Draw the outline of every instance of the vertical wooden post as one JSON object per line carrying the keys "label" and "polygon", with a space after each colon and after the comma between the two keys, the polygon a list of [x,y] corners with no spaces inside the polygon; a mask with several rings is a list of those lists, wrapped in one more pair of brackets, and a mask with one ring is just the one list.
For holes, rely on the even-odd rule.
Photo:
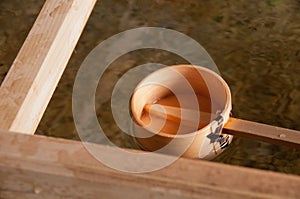
{"label": "vertical wooden post", "polygon": [[34,134],[40,120],[50,100],[62,74],[83,30],[84,27],[95,4],[96,0],[47,0],[40,13],[35,23],[0,88],[0,130],[6,130],[29,134]]}

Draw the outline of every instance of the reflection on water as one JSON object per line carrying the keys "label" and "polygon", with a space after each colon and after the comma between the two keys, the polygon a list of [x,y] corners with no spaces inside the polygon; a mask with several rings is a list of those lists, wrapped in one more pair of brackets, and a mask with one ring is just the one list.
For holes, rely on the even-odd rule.
{"label": "reflection on water", "polygon": [[[73,82],[77,71],[82,61],[95,46],[107,38],[121,31],[132,28],[144,26],[155,26],[173,29],[187,34],[202,44],[214,59],[223,77],[231,88],[233,100],[233,113],[235,117],[300,130],[300,77],[300,17],[299,13],[300,5],[299,0],[272,0],[264,1],[260,0],[242,1],[233,0],[223,1],[212,0],[208,1],[190,0],[150,0],[146,1],[132,0],[101,0],[97,4],[77,47],[37,131],[38,134],[75,139],[79,139],[74,126],[71,109],[71,99]],[[111,65],[101,80],[96,99],[96,108],[100,123],[104,130],[108,131],[107,136],[118,145],[124,147],[132,147],[133,143],[130,138],[121,133],[118,127],[114,124],[110,106],[110,94],[119,77],[132,67],[149,62],[155,62],[171,65],[185,62],[186,61],[168,52],[147,49],[133,52],[122,56]],[[300,174],[300,150],[277,146],[251,140],[236,138],[230,148],[214,161],[272,170],[289,173]],[[0,81],[2,81],[44,1],[40,0],[0,0]]]}

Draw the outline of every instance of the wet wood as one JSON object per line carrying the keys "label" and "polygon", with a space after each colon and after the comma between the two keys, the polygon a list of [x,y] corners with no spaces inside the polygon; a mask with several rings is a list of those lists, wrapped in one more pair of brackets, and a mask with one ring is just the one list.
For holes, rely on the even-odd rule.
{"label": "wet wood", "polygon": [[[155,151],[162,148],[166,149],[168,154],[178,155],[180,151],[184,152],[181,157],[198,158],[210,160],[223,151],[220,145],[221,138],[216,134],[212,134],[218,131],[218,123],[211,128],[208,126],[209,122],[209,113],[215,113],[222,112],[225,121],[228,120],[231,108],[231,97],[229,88],[225,81],[218,75],[205,67],[181,64],[182,65],[175,65],[163,68],[152,73],[143,79],[136,87],[131,98],[131,111],[135,124],[133,129],[136,136],[136,140],[141,148],[150,151]],[[226,145],[230,143],[232,139],[231,135],[226,135],[223,144]],[[167,111],[173,113],[165,115],[159,105],[167,106]],[[205,117],[197,112],[191,110],[198,110],[208,113]],[[183,108],[186,111],[177,110],[171,106]],[[152,108],[147,108],[149,104],[156,104],[151,106]],[[175,116],[173,115],[180,112],[180,116]],[[180,119],[184,122],[176,122]]]}
{"label": "wet wood", "polygon": [[0,129],[19,132],[33,135],[62,74],[89,16],[96,1],[97,0],[47,0],[27,38],[16,58],[0,88]]}
{"label": "wet wood", "polygon": [[207,112],[198,111],[189,109],[183,109],[178,107],[163,105],[165,106],[162,106],[158,104],[147,104],[144,109],[147,112],[151,115],[166,119],[167,120],[172,121],[178,123],[182,123],[185,125],[193,125],[197,124],[200,129],[203,125],[207,125],[210,122],[212,118],[211,119],[212,114]]}
{"label": "wet wood", "polygon": [[275,144],[284,145],[300,149],[300,131],[293,130],[264,124],[254,122],[235,118],[230,118],[229,120],[224,127],[224,133],[248,138],[253,139],[260,140]]}
{"label": "wet wood", "polygon": [[[185,93],[181,95],[181,99],[186,99],[181,101],[181,105],[175,95],[169,95],[165,97],[159,99],[150,104],[145,104],[143,109],[143,113],[141,116],[142,126],[148,130],[152,132],[163,132],[169,134],[185,134],[194,131],[198,128],[200,129],[208,125],[211,119],[212,114],[210,113],[211,105],[210,100],[205,97],[201,95],[191,95]],[[190,103],[190,98],[197,97],[198,102],[194,104]],[[194,109],[198,108],[201,112]],[[187,108],[178,108],[183,106]]]}
{"label": "wet wood", "polygon": [[[190,109],[183,109],[186,111],[182,111],[182,109],[172,106],[161,106],[158,104],[147,104],[144,109],[144,113],[142,117],[142,121],[146,125],[143,127],[152,132],[163,132],[169,134],[185,134],[195,130],[198,128],[200,129],[208,124],[210,120],[206,117],[210,117],[209,113],[205,114],[206,118],[200,122],[198,112]],[[201,113],[201,118],[205,117],[203,115]]]}
{"label": "wet wood", "polygon": [[[85,149],[81,142],[45,137],[2,132],[0,136],[0,197],[8,199],[13,198],[91,198],[143,198],[147,199],[154,198],[243,198],[299,198],[300,178],[296,176],[221,164],[205,161],[181,158],[173,164],[161,170],[143,174],[131,174],[110,169],[99,162]],[[101,145],[89,144],[95,150],[115,156],[117,151],[110,147]],[[148,162],[132,162],[131,167],[142,167],[147,164],[151,164],[151,157]],[[156,154],[157,158],[165,158],[169,156]]]}

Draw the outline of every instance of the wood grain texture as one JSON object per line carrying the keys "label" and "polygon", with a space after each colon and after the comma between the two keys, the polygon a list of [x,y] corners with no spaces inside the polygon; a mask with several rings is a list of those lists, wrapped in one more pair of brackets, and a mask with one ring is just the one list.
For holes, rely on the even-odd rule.
{"label": "wood grain texture", "polygon": [[274,126],[263,124],[245,120],[243,120],[235,118],[230,118],[229,120],[224,127],[224,133],[252,139],[260,140],[275,144],[284,145],[300,149],[300,131],[293,130]]}
{"label": "wood grain texture", "polygon": [[61,76],[74,49],[77,42],[96,1],[97,0],[47,0],[42,9],[27,38],[17,56],[0,88],[0,129],[7,130],[29,134],[34,134],[40,120],[49,102]]}
{"label": "wood grain texture", "polygon": [[[132,174],[116,171],[108,168],[99,162],[86,150],[81,142],[38,136],[33,136],[21,134],[2,132],[0,136],[0,198],[72,198],[122,198],[127,199],[143,198],[147,199],[154,198],[231,198],[299,198],[300,177],[296,176],[221,164],[205,161],[181,158],[173,164],[161,170],[144,174]],[[112,147],[92,144],[88,144],[95,150],[112,155],[116,155],[116,151]],[[132,162],[132,167],[140,167],[146,164],[151,164],[150,160],[139,164]],[[166,158],[166,155],[159,155],[156,157]]]}

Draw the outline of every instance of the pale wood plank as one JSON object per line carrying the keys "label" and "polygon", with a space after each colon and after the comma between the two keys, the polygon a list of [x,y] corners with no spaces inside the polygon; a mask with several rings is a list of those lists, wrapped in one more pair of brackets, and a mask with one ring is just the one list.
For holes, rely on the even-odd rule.
{"label": "pale wood plank", "polygon": [[[15,198],[19,196],[34,198],[131,198],[214,198],[299,198],[300,177],[296,176],[233,166],[198,160],[180,159],[173,164],[159,171],[143,174],[131,174],[119,172],[105,167],[89,154],[80,142],[39,136],[34,136],[2,132],[0,136],[0,197],[7,198]],[[116,152],[112,147],[90,144],[96,150],[116,156]],[[133,163],[131,167],[141,167],[142,165]],[[156,157],[165,158],[165,155],[157,155]]]}
{"label": "pale wood plank", "polygon": [[40,120],[49,102],[68,61],[90,14],[96,1],[97,0],[47,0],[43,7],[26,40],[16,58],[0,88],[0,129],[14,131],[29,134],[34,134]]}

